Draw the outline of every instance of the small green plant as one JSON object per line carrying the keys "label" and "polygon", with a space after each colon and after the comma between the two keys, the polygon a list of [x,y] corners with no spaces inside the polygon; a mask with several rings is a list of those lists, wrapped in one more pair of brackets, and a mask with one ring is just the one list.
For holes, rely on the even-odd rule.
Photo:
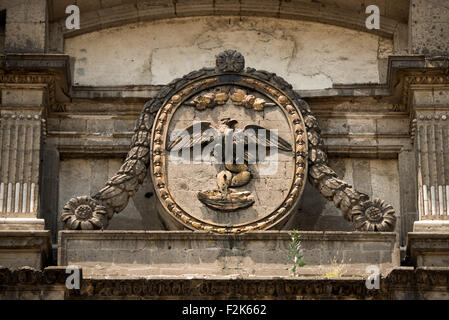
{"label": "small green plant", "polygon": [[289,234],[291,238],[291,240],[288,251],[288,257],[293,263],[292,267],[291,268],[286,270],[290,270],[293,276],[297,276],[298,274],[298,268],[300,268],[306,265],[306,264],[303,260],[303,255],[301,247],[301,243],[300,238],[301,236],[298,230],[292,230]]}

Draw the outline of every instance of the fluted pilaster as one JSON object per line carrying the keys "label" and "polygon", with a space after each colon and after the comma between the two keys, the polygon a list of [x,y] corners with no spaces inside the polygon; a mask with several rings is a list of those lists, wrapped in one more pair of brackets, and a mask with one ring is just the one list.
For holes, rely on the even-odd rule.
{"label": "fluted pilaster", "polygon": [[449,124],[448,115],[444,113],[436,113],[433,115],[419,115],[416,121],[417,132],[416,141],[416,146],[418,162],[418,174],[419,196],[418,201],[420,213],[420,220],[427,220],[438,219],[449,220]]}
{"label": "fluted pilaster", "polygon": [[1,166],[0,171],[0,217],[29,218],[36,218],[38,211],[39,186],[40,155],[43,125],[44,121],[39,114],[9,111],[0,113],[0,162]]}
{"label": "fluted pilaster", "polygon": [[414,226],[414,231],[435,232],[449,232],[449,91],[443,83],[437,86],[425,85],[417,86],[413,95],[414,118],[412,122],[412,135],[416,158],[416,162],[419,221],[415,221]]}

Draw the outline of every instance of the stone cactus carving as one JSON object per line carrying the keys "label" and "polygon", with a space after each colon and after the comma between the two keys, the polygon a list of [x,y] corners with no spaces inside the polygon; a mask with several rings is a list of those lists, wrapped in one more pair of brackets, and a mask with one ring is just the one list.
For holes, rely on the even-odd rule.
{"label": "stone cactus carving", "polygon": [[[181,98],[175,93],[185,87],[193,80],[203,77],[214,76],[218,73],[238,73],[259,81],[268,82],[281,90],[296,103],[302,114],[306,127],[308,147],[309,181],[327,199],[333,202],[342,212],[344,218],[353,223],[356,230],[361,231],[394,231],[396,220],[393,208],[378,199],[371,201],[367,195],[357,191],[351,186],[338,178],[337,174],[329,167],[324,144],[318,122],[307,103],[299,97],[290,84],[276,74],[250,68],[244,70],[244,57],[235,50],[227,50],[217,55],[216,68],[204,68],[190,73],[162,87],[156,97],[149,100],[145,105],[137,121],[131,143],[131,147],[124,163],[117,174],[108,181],[105,187],[91,198],[81,197],[71,199],[64,208],[61,218],[69,229],[99,229],[107,227],[107,222],[114,214],[122,211],[126,206],[130,197],[134,195],[144,180],[151,162],[156,163],[162,160],[160,156],[161,150],[153,149],[153,157],[150,152],[151,133],[155,117],[160,108],[168,101],[175,103]],[[229,97],[223,93],[218,100],[216,95],[204,97],[194,102],[200,109],[222,103]],[[242,94],[242,104],[247,99],[254,109],[254,101]],[[302,152],[306,150],[305,145],[301,145],[296,152]],[[202,84],[207,87],[208,83],[206,78]],[[168,110],[170,104],[166,104],[164,109]],[[161,179],[158,184],[165,184]],[[157,135],[153,140],[158,141]],[[282,105],[286,101],[279,101]]]}

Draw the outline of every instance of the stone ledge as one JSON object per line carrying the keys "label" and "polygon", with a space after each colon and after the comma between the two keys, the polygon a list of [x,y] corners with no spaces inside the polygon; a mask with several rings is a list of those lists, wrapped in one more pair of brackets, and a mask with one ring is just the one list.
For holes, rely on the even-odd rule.
{"label": "stone ledge", "polygon": [[44,219],[28,218],[1,218],[0,216],[0,230],[7,230],[11,231],[24,230],[44,230],[45,228],[45,223]]}
{"label": "stone ledge", "polygon": [[39,54],[27,53],[20,54],[12,53],[3,55],[0,55],[0,68],[1,68],[10,72],[15,71],[23,72],[24,70],[29,72],[32,76],[28,77],[31,79],[34,76],[41,74],[39,73],[50,74],[57,74],[62,81],[64,90],[67,91],[71,87],[70,64],[70,56],[63,54],[49,54],[37,53]]}
{"label": "stone ledge", "polygon": [[[65,267],[48,267],[43,270],[38,270],[28,267],[23,267],[13,270],[0,266],[0,300],[60,300],[65,298],[65,294],[67,290],[65,283],[67,276]],[[80,276],[82,280],[82,270],[80,270]]]}
{"label": "stone ledge", "polygon": [[427,266],[432,267],[449,267],[449,233],[409,232],[407,240],[407,255],[406,259],[413,265],[419,267]]}
{"label": "stone ledge", "polygon": [[27,267],[14,270],[0,267],[0,299],[96,299],[100,300],[109,299],[242,299],[376,299],[449,299],[449,267],[444,268],[426,267],[419,268],[405,267],[397,267],[384,277],[381,277],[379,289],[367,289],[365,278],[346,279],[342,278],[326,279],[322,277],[311,278],[297,277],[275,277],[252,279],[243,277],[239,278],[192,279],[186,278],[177,279],[171,278],[132,279],[128,278],[114,279],[83,278],[82,268],[80,272],[81,286],[79,290],[69,290],[64,286],[68,275],[65,271],[66,267],[48,267],[43,270],[35,270]]}
{"label": "stone ledge", "polygon": [[25,266],[31,267],[37,269],[42,269],[51,258],[51,238],[50,231],[46,230],[17,230],[13,231],[9,230],[0,230],[0,264],[5,267],[12,268],[17,268]]}
{"label": "stone ledge", "polygon": [[[290,237],[287,231],[264,231],[233,235],[221,235],[204,232],[182,231],[59,231],[58,265],[78,265],[83,268],[86,277],[101,278],[177,277],[188,277],[192,278],[203,277],[288,277],[291,264],[287,256]],[[399,252],[395,233],[343,232],[302,232],[302,247],[304,251],[304,260],[308,264],[299,271],[302,275],[310,277],[323,276],[337,272],[346,277],[365,277],[367,265],[377,265],[383,274],[399,264]]]}
{"label": "stone ledge", "polygon": [[394,269],[386,277],[381,277],[379,289],[367,289],[365,278],[346,279],[342,278],[335,279],[317,278],[271,278],[251,279],[247,278],[233,279],[126,279],[83,279],[80,290],[69,291],[68,299],[107,299],[116,298],[139,299],[145,298],[158,299],[336,299],[340,300],[349,299],[449,299],[449,268],[418,268],[418,269],[399,267]]}
{"label": "stone ledge", "polygon": [[[289,231],[257,231],[233,235],[224,235],[202,231],[156,231],[134,230],[105,230],[101,231],[79,230],[61,230],[58,235],[64,239],[99,239],[97,240],[122,238],[131,239],[144,238],[162,240],[189,240],[193,238],[196,240],[278,240],[276,239],[286,240],[290,240]],[[357,232],[335,231],[302,231],[301,234],[303,240],[329,240],[327,241],[338,240],[351,241],[358,240],[383,241],[386,239],[393,240],[396,238],[396,234],[392,232]]]}
{"label": "stone ledge", "polygon": [[[73,86],[71,97],[75,99],[115,99],[119,98],[131,101],[146,102],[148,98],[155,97],[163,85],[139,85],[133,86],[129,85],[127,86],[103,86],[99,87],[91,86]],[[335,88],[306,90],[294,90],[303,98],[307,98],[311,99],[316,98],[322,98],[345,97],[352,98],[377,96],[382,97],[387,97],[391,95],[391,91],[387,84],[369,84],[365,85],[351,84],[346,85],[339,85]]]}
{"label": "stone ledge", "polygon": [[438,233],[449,233],[449,220],[422,220],[418,221],[415,221],[413,225],[413,231],[416,232]]}

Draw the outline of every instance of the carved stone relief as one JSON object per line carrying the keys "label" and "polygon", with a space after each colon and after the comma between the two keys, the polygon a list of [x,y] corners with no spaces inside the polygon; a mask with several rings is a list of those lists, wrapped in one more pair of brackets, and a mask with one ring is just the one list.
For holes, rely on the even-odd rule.
{"label": "carved stone relief", "polygon": [[[345,219],[352,221],[356,230],[365,231],[394,231],[396,220],[393,208],[378,199],[371,201],[367,195],[359,192],[337,177],[336,173],[328,166],[327,156],[318,123],[307,103],[299,97],[290,84],[275,74],[250,68],[244,69],[244,57],[236,51],[228,50],[217,55],[216,68],[204,68],[172,81],[161,89],[156,97],[147,102],[137,121],[129,153],[118,173],[107,182],[105,187],[91,198],[71,199],[61,218],[69,229],[107,228],[107,221],[126,207],[129,197],[133,196],[150,169],[159,205],[158,211],[173,221],[178,227],[226,234],[281,227],[290,215],[295,213],[301,198],[307,174],[312,185],[318,189],[325,198],[333,202],[342,212]],[[217,167],[209,163],[209,171],[199,170],[198,174],[207,177],[202,182],[189,179],[189,183],[203,189],[195,191],[197,197],[184,202],[178,188],[171,188],[177,181],[171,173],[183,170],[174,170],[168,154],[182,146],[192,148],[197,144],[205,148],[202,134],[198,143],[194,143],[193,120],[199,121],[207,128],[213,128],[218,132],[230,129],[266,128],[269,136],[276,136],[278,152],[284,171],[282,191],[274,191],[272,181],[265,180],[265,189],[274,197],[279,196],[279,201],[272,201],[264,207],[260,204],[268,199],[260,200],[256,186],[261,180],[257,175],[257,160],[255,165],[248,164],[247,156],[240,164],[234,159]],[[174,128],[190,132],[187,144],[170,138]],[[257,139],[256,144],[263,149],[270,144],[270,140]],[[188,208],[188,203],[199,200],[195,208]],[[271,122],[267,121],[271,114],[276,118]],[[184,118],[189,112],[193,115],[191,119]],[[79,212],[80,205],[87,209]],[[89,224],[80,222],[87,220]]]}

